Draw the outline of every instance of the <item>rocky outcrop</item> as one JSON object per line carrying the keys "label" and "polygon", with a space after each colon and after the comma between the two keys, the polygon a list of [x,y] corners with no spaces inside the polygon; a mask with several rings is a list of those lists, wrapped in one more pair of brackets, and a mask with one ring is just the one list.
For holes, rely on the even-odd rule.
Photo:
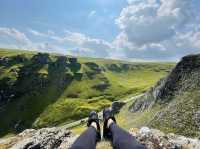
{"label": "rocky outcrop", "polygon": [[57,59],[55,65],[56,63],[57,67],[61,67],[59,66],[65,67],[68,60],[69,59],[65,56],[59,56]]}
{"label": "rocky outcrop", "polygon": [[119,113],[121,108],[125,105],[125,102],[116,101],[112,103],[111,108],[114,114],[115,114]]}
{"label": "rocky outcrop", "polygon": [[107,89],[110,85],[109,82],[100,82],[100,83],[93,86],[92,88],[97,89],[95,90],[103,91]]}
{"label": "rocky outcrop", "polygon": [[86,66],[87,70],[85,74],[89,79],[93,79],[97,76],[95,75],[102,74],[103,69],[102,68],[104,67],[101,67],[97,64],[93,62],[87,62],[83,64]]}
{"label": "rocky outcrop", "polygon": [[130,132],[133,136],[135,136],[139,143],[143,144],[150,149],[199,149],[200,144],[200,140],[198,139],[187,138],[183,136],[173,134],[173,133],[166,134],[162,132],[159,130],[154,129],[150,129],[147,127],[143,127],[140,129],[131,129]]}
{"label": "rocky outcrop", "polygon": [[142,111],[148,108],[150,108],[156,103],[161,103],[159,104],[167,103],[173,99],[173,97],[181,94],[187,91],[194,90],[192,89],[200,88],[200,54],[198,55],[191,55],[183,57],[182,59],[176,66],[169,75],[165,78],[160,80],[154,87],[150,88],[150,90],[144,94],[144,96],[136,100],[130,108],[130,111],[134,112],[138,111]]}
{"label": "rocky outcrop", "polygon": [[121,72],[122,71],[121,67],[116,64],[109,64],[111,65],[107,65],[108,70],[116,72]]}
{"label": "rocky outcrop", "polygon": [[84,64],[92,70],[98,73],[102,72],[101,71],[101,68],[99,67],[100,66],[93,62],[88,62]]}
{"label": "rocky outcrop", "polygon": [[33,56],[31,60],[32,62],[40,64],[47,64],[49,61],[49,54],[45,53],[38,53],[38,54]]}
{"label": "rocky outcrop", "polygon": [[77,58],[73,57],[70,57],[69,60],[70,63],[77,63]]}
{"label": "rocky outcrop", "polygon": [[[64,128],[58,128],[54,127],[56,128],[45,128],[38,130],[30,129],[23,132],[14,137],[12,137],[4,139],[0,139],[0,149],[9,149],[7,148],[14,149],[68,149],[73,143],[77,137],[78,136],[74,135],[69,131]],[[197,139],[187,138],[186,137],[173,134],[166,134],[158,130],[154,129],[150,129],[147,127],[142,127],[141,129],[133,128],[129,131],[137,140],[140,143],[144,145],[150,149],[199,149],[200,144],[200,140]],[[97,149],[112,149],[112,148],[111,144],[102,140],[101,142],[97,144]]]}
{"label": "rocky outcrop", "polygon": [[200,100],[199,102],[200,94],[200,54],[198,55],[191,55],[183,57],[181,60],[167,77],[161,80],[141,97],[134,101],[134,103],[129,107],[129,111],[136,113],[137,112],[152,112],[151,116],[147,117],[150,119],[145,124],[151,127],[167,132],[173,132],[177,134],[193,137],[198,137],[200,132],[200,116],[199,112],[200,108]]}
{"label": "rocky outcrop", "polygon": [[9,64],[10,58],[8,57],[0,57],[0,65],[5,66],[7,66]]}
{"label": "rocky outcrop", "polygon": [[71,132],[70,131],[65,129],[66,128],[58,128],[54,127],[56,128],[45,128],[38,130],[30,129],[26,130],[14,137],[9,138],[0,140],[0,148],[3,149],[8,149],[6,148],[15,149],[64,149],[69,148],[72,143],[76,138],[76,136],[71,134]]}

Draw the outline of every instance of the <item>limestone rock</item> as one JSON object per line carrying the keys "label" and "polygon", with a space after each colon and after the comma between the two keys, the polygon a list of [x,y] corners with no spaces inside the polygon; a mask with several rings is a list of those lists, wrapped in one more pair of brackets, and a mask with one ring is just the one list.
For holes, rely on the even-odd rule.
{"label": "limestone rock", "polygon": [[104,91],[106,89],[110,86],[109,82],[101,82],[101,83],[94,85],[93,88],[100,91]]}
{"label": "limestone rock", "polygon": [[124,102],[116,101],[114,103],[113,101],[111,108],[113,112],[114,114],[115,112],[115,114],[120,112],[120,109],[126,104]]}
{"label": "limestone rock", "polygon": [[[9,149],[7,148],[14,149],[69,149],[78,136],[74,135],[69,131],[62,127],[55,127],[53,128],[44,128],[39,130],[31,129],[26,130],[19,134],[14,137],[12,137],[4,139],[0,139],[0,149]],[[133,128],[129,131],[137,140],[140,143],[144,145],[150,149],[199,149],[200,144],[200,140],[197,139],[187,138],[186,137],[173,134],[166,134],[160,131],[155,129],[151,129],[147,127],[142,127],[141,129]],[[97,144],[97,149],[111,149],[112,147],[110,142],[105,141],[101,141],[101,142]]]}
{"label": "limestone rock", "polygon": [[151,88],[146,92],[144,96],[136,100],[130,107],[130,111],[133,112],[142,111],[146,109],[150,108],[156,103],[160,103],[160,104],[164,103],[168,103],[175,95],[183,94],[185,92],[189,90],[192,90],[198,87],[200,87],[200,54],[196,54],[198,55],[189,55],[182,58],[182,59],[167,77],[160,80],[155,86]]}
{"label": "limestone rock", "polygon": [[[38,130],[30,129],[26,130],[14,137],[8,138],[9,139],[0,140],[0,147],[0,148],[4,149],[8,148],[13,149],[55,149],[59,148],[60,149],[69,148],[72,143],[76,138],[76,136],[73,136],[70,131],[63,128],[53,127],[55,128],[45,128]],[[2,146],[4,146],[4,148],[1,147]]]}
{"label": "limestone rock", "polygon": [[183,136],[176,135],[171,133],[172,134],[166,134],[160,131],[155,129],[151,129],[147,127],[142,127],[140,130],[136,129],[130,129],[130,133],[134,136],[135,136],[139,143],[143,144],[144,145],[150,149],[199,149],[200,144],[200,140],[197,139],[187,138]]}

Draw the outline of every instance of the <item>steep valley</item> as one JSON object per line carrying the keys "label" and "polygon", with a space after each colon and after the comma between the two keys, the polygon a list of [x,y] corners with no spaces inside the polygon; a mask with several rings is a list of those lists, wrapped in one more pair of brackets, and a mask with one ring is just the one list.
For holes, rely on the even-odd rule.
{"label": "steep valley", "polygon": [[65,56],[56,54],[41,53],[16,50],[0,49],[0,115],[1,119],[0,128],[0,136],[4,136],[9,134],[18,133],[28,128],[37,128],[54,126],[66,124],[80,119],[88,115],[89,111],[94,110],[99,111],[108,106],[114,101],[118,100],[122,100],[126,97],[136,95],[144,92],[157,81],[168,74],[175,63],[136,63],[113,60],[86,58],[77,58],[69,56]]}
{"label": "steep valley", "polygon": [[127,113],[131,115],[133,123],[138,123],[135,125],[146,125],[152,128],[160,129],[160,130],[171,133],[171,132],[191,137],[200,137],[200,55],[189,55],[182,58],[182,59],[167,77],[158,81],[156,85],[153,87],[141,97],[129,105],[126,109]]}

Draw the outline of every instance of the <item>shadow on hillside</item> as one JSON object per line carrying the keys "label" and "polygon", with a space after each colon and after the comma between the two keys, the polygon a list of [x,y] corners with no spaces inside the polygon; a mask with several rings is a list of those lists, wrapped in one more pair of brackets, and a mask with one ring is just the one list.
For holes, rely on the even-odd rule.
{"label": "shadow on hillside", "polygon": [[[42,54],[38,54],[33,56],[31,59],[29,64],[25,65],[20,69],[18,79],[10,89],[12,88],[12,93],[15,97],[5,105],[1,107],[0,114],[1,119],[0,128],[0,136],[3,136],[9,133],[18,133],[24,130],[24,129],[31,128],[33,124],[40,114],[44,111],[47,106],[56,102],[63,93],[68,87],[74,79],[74,75],[80,70],[81,64],[78,63],[76,58],[69,58],[62,56],[57,57],[56,61],[51,60],[48,54]],[[45,66],[47,73],[45,74],[39,72]]]}

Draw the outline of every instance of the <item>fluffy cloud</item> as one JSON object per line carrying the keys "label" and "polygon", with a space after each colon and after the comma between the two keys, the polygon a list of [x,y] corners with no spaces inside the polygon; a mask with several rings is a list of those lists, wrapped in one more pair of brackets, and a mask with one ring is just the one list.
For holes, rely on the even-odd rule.
{"label": "fluffy cloud", "polygon": [[[194,5],[196,0],[128,0],[128,6],[123,9],[116,21],[119,28],[119,33],[111,43],[102,39],[94,38],[78,32],[72,32],[68,30],[63,31],[63,35],[59,35],[51,31],[41,32],[31,29],[28,30],[30,37],[14,28],[0,28],[0,44],[4,46],[7,45],[19,47],[19,46],[26,49],[36,49],[42,51],[46,51],[83,56],[114,58],[137,60],[176,60],[187,54],[200,52],[200,16],[199,14],[200,8]],[[29,38],[33,36],[38,38]],[[90,13],[94,15],[94,12]],[[3,42],[8,41],[10,42]]]}
{"label": "fluffy cloud", "polygon": [[32,29],[27,30],[32,34],[36,36],[47,37],[51,37],[55,35],[55,33],[53,31],[49,30],[48,29],[47,33],[43,33]]}
{"label": "fluffy cloud", "polygon": [[117,24],[123,31],[126,35],[128,39],[128,41],[138,45],[141,45],[150,43],[154,42],[155,43],[168,39],[175,35],[175,34],[177,30],[180,26],[183,27],[189,17],[190,13],[188,10],[190,3],[188,0],[160,0],[160,4],[153,0],[141,0],[141,2],[136,1],[138,2],[132,1],[132,2],[129,6],[123,9],[119,17],[116,21]]}
{"label": "fluffy cloud", "polygon": [[200,29],[196,27],[199,21],[200,15],[198,15],[197,7],[194,5],[196,0],[128,0],[128,6],[124,8],[121,12],[120,16],[116,19],[116,23],[122,31],[116,38],[113,42],[114,45],[124,53],[126,57],[133,58],[159,60],[157,59],[169,60],[173,60],[179,58],[185,54],[194,53],[200,52],[199,37]]}
{"label": "fluffy cloud", "polygon": [[29,32],[34,35],[37,36],[46,37],[48,35],[45,34],[32,29],[29,29]]}
{"label": "fluffy cloud", "polygon": [[[10,28],[0,27],[0,46],[4,48],[22,49],[33,50],[41,51],[46,52],[51,52],[64,53],[64,48],[62,48],[58,46],[47,43],[42,43],[34,42],[28,38],[26,34],[14,28]],[[36,36],[44,37],[48,37],[51,35],[53,38],[54,33],[50,31],[46,34],[39,32],[35,30],[29,30],[30,33]]]}
{"label": "fluffy cloud", "polygon": [[192,29],[186,32],[180,33],[177,35],[177,40],[178,46],[186,46],[184,47],[188,46],[198,49],[200,49],[200,26],[197,25],[196,27],[194,26],[192,26],[193,30]]}
{"label": "fluffy cloud", "polygon": [[[109,50],[112,49],[112,45],[104,40],[100,39],[92,38],[81,33],[73,32],[66,30],[65,29],[64,34],[65,35],[61,36],[56,35],[53,31],[47,31],[46,33],[31,29],[28,29],[28,31],[31,35],[35,36],[40,39],[40,42],[31,40],[23,33],[16,29],[12,28],[0,28],[0,38],[2,42],[0,42],[1,47],[13,48],[17,48],[35,50],[46,52],[55,52],[59,53],[76,55],[81,56],[102,57],[108,57],[109,55]],[[9,42],[5,43],[5,40]]]}
{"label": "fluffy cloud", "polygon": [[64,47],[49,43],[45,42],[47,43],[35,43],[31,46],[33,46],[35,50],[43,52],[50,52],[64,54],[73,54],[69,52],[71,51],[67,51],[65,47],[64,49]]}
{"label": "fluffy cloud", "polygon": [[3,40],[7,40],[8,42],[9,43],[13,41],[14,42],[18,44],[19,45],[26,46],[30,44],[31,42],[25,34],[19,31],[14,28],[6,28],[0,27],[0,36]]}
{"label": "fluffy cloud", "polygon": [[90,18],[96,15],[96,11],[94,10],[93,10],[89,13],[88,17]]}
{"label": "fluffy cloud", "polygon": [[109,51],[111,48],[112,50],[112,45],[108,42],[104,40],[100,39],[92,38],[81,33],[73,32],[67,30],[65,31],[65,35],[64,37],[59,39],[58,41],[61,43],[64,43],[70,45],[74,47],[74,48],[76,52],[78,48],[79,53],[81,53],[80,50],[83,49],[84,56],[88,51],[88,56],[103,57],[108,57]]}
{"label": "fluffy cloud", "polygon": [[[67,50],[76,55],[90,56],[97,57],[106,57],[108,56],[108,52],[112,47],[112,45],[104,40],[100,39],[92,38],[81,33],[76,32],[72,32],[68,30],[65,30],[64,32],[64,36],[58,36],[53,32],[48,31],[47,33],[39,32],[35,30],[31,29],[29,29],[29,31],[32,35],[45,38],[52,39],[54,40],[54,44],[61,46],[65,45],[70,50]],[[44,45],[38,47],[44,47],[39,49],[45,49],[43,48],[51,49],[47,47],[49,46],[49,44],[42,44]]]}
{"label": "fluffy cloud", "polygon": [[50,30],[49,30],[45,33],[37,31],[38,30],[28,29],[29,33],[30,33],[35,36],[39,37],[52,39],[55,40],[60,40],[60,37],[56,36],[54,32]]}

